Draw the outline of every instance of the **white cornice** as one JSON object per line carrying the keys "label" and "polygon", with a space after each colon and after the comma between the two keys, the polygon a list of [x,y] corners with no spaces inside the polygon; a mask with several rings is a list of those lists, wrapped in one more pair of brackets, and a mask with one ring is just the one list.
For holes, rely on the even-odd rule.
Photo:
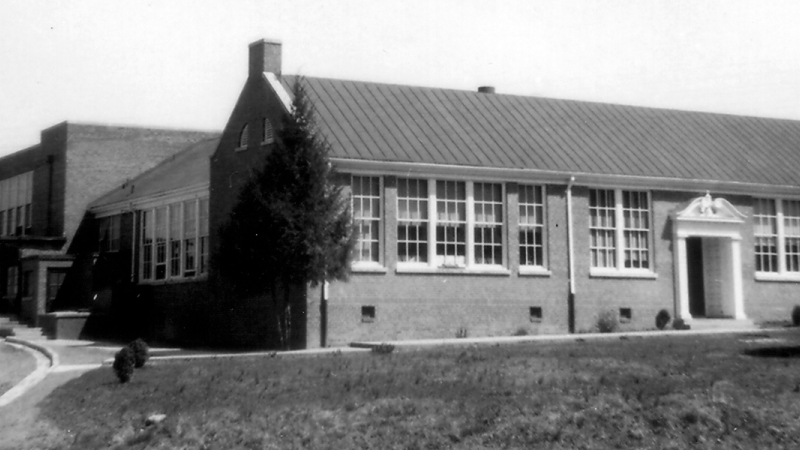
{"label": "white cornice", "polygon": [[525,183],[567,184],[572,176],[575,180],[573,184],[577,186],[652,189],[669,191],[700,192],[709,191],[722,194],[767,195],[777,195],[796,196],[800,195],[800,186],[717,181],[708,180],[620,175],[611,175],[576,172],[465,166],[423,163],[392,162],[338,158],[330,158],[338,169],[347,173],[448,178],[468,178],[474,180],[496,180]]}
{"label": "white cornice", "polygon": [[271,72],[264,72],[263,75],[266,80],[273,91],[279,98],[284,108],[287,113],[291,112],[292,105],[292,101],[291,97],[275,74]]}

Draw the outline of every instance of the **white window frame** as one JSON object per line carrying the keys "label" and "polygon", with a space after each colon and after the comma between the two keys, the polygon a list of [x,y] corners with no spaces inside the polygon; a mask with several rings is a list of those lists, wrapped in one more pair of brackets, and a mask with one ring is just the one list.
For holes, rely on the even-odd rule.
{"label": "white window frame", "polygon": [[[786,223],[787,220],[800,220],[800,216],[788,216],[785,212],[786,207],[785,203],[790,202],[799,203],[798,208],[800,208],[800,200],[789,198],[759,198],[754,198],[754,202],[761,202],[768,201],[773,203],[775,210],[775,216],[760,214],[757,216],[754,209],[753,217],[754,233],[754,257],[758,257],[756,250],[756,246],[759,238],[775,238],[775,243],[777,264],[776,265],[776,270],[771,271],[767,271],[755,269],[755,273],[756,279],[765,280],[777,280],[800,281],[800,264],[796,270],[791,270],[787,263],[787,257],[790,252],[787,252],[786,243],[788,239],[799,239],[800,235],[788,235]],[[755,230],[758,217],[769,217],[774,218],[776,227],[776,234],[760,234]]]}
{"label": "white window frame", "polygon": [[370,201],[377,196],[358,196],[358,199],[353,193],[354,180],[363,178],[368,179],[376,178],[378,181],[378,196],[377,194],[378,206],[377,219],[366,219],[364,220],[376,221],[378,230],[377,243],[377,260],[360,260],[361,239],[358,235],[357,246],[359,251],[354,259],[351,267],[356,270],[361,269],[378,269],[383,268],[384,258],[383,254],[384,246],[384,234],[383,227],[384,219],[383,215],[384,207],[384,180],[382,176],[354,174],[350,176],[350,187],[351,191],[350,195],[351,207],[353,214],[353,222],[358,231],[357,219],[355,213],[356,210],[355,205],[356,201]]}
{"label": "white window frame", "polygon": [[33,171],[29,171],[1,180],[0,181],[0,209],[3,213],[0,222],[0,236],[19,236],[32,234],[32,208],[33,186]]}
{"label": "white window frame", "polygon": [[[478,273],[504,275],[509,275],[508,264],[508,207],[506,185],[503,181],[489,180],[468,181],[461,179],[417,177],[402,177],[403,178],[427,180],[428,188],[428,229],[427,245],[428,253],[428,262],[397,262],[397,271],[401,273],[428,273],[432,272],[449,273]],[[436,185],[437,181],[453,181],[465,183],[466,199],[466,211],[465,264],[461,266],[440,266],[437,262],[437,245],[436,232],[438,223],[437,208],[437,196]],[[474,186],[475,182],[480,183],[497,184],[501,185],[502,211],[501,237],[502,247],[501,264],[475,264],[475,245],[474,232],[476,224],[474,204]],[[399,202],[396,208],[399,212]]]}
{"label": "white window frame", "polygon": [[[613,215],[614,219],[613,233],[614,239],[613,250],[615,259],[613,267],[594,267],[591,255],[591,243],[588,256],[589,258],[590,276],[601,277],[611,277],[656,278],[653,245],[654,241],[653,232],[653,217],[652,196],[650,191],[633,189],[591,187],[590,190],[601,191],[612,191],[614,195]],[[637,228],[625,228],[623,201],[623,192],[645,193],[647,200],[647,219],[648,225],[646,230],[647,234],[647,259],[649,268],[628,268],[624,266],[626,248],[625,243],[625,230],[642,231]],[[588,218],[588,230],[591,236],[592,230],[598,228],[591,225],[591,212]],[[587,200],[589,211],[593,207],[588,196]]]}

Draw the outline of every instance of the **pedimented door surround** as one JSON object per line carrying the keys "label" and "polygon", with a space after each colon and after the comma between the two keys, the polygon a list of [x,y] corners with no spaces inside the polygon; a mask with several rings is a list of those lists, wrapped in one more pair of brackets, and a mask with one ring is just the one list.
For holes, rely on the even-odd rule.
{"label": "pedimented door surround", "polygon": [[703,270],[705,279],[706,298],[714,299],[712,303],[706,305],[706,316],[745,319],[743,300],[741,256],[741,242],[745,216],[737,210],[724,198],[713,199],[707,192],[706,195],[692,200],[687,207],[673,214],[673,254],[675,271],[676,317],[686,320],[692,319],[689,307],[689,278],[687,266],[687,252],[686,239],[690,237],[700,237],[703,241]]}

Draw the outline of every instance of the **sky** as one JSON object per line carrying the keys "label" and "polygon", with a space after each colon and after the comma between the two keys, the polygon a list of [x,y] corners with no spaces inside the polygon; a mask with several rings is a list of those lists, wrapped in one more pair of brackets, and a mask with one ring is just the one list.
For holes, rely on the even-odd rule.
{"label": "sky", "polygon": [[223,129],[247,76],[248,44],[262,38],[277,39],[283,43],[283,73],[470,90],[485,85],[495,86],[498,93],[573,99],[658,107],[795,119],[800,120],[800,1],[703,0],[326,0],[191,0],[127,1],[3,0],[0,4],[0,156],[38,143],[41,130],[64,121],[207,130]]}

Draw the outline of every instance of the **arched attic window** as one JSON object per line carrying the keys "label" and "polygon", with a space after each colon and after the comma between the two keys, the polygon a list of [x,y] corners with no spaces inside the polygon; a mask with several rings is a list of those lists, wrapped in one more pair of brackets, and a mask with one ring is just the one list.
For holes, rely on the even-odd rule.
{"label": "arched attic window", "polygon": [[245,124],[241,130],[239,135],[238,142],[238,147],[236,148],[242,149],[247,147],[248,143],[248,134],[249,124]]}
{"label": "arched attic window", "polygon": [[262,137],[261,144],[269,144],[274,141],[274,137],[273,128],[270,121],[265,117],[262,122]]}

